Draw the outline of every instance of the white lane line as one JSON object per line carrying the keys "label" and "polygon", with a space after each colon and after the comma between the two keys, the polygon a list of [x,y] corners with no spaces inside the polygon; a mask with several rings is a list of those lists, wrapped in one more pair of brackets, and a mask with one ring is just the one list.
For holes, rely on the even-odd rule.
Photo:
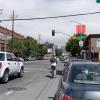
{"label": "white lane line", "polygon": [[10,95],[15,92],[13,91],[9,91],[4,94],[6,95]]}

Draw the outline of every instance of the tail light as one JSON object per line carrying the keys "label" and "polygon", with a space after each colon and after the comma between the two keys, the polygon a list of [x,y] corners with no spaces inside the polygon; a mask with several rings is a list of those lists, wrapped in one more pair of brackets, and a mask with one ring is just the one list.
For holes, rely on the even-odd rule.
{"label": "tail light", "polygon": [[2,63],[0,61],[0,69],[2,67]]}
{"label": "tail light", "polygon": [[70,96],[64,96],[63,95],[62,100],[72,100],[72,97]]}

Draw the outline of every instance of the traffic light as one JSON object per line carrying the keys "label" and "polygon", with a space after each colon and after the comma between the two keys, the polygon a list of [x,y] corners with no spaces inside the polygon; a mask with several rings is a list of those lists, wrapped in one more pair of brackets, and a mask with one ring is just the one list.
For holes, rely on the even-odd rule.
{"label": "traffic light", "polygon": [[55,30],[52,30],[52,36],[55,36]]}

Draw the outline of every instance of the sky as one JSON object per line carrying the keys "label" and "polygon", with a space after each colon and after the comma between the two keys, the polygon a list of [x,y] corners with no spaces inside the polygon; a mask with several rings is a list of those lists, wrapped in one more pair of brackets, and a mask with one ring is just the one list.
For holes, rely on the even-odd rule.
{"label": "sky", "polygon": [[[40,36],[40,41],[41,43],[46,42],[50,42],[55,44],[59,46],[60,47],[65,45],[70,37],[71,36],[67,36],[70,35],[72,36],[75,32],[76,34],[76,25],[79,23],[86,25],[86,33],[84,33],[88,35],[91,34],[99,34],[100,32],[100,14],[97,14],[93,15],[88,15],[84,16],[70,17],[54,19],[37,20],[25,21],[15,21],[14,28],[15,31],[25,36],[30,36],[38,40],[39,42],[39,38]],[[97,5],[96,0],[0,0],[0,9],[3,9],[2,14],[0,14],[0,19],[11,19],[12,13],[14,9],[15,14],[15,18],[31,18],[46,17],[61,16],[75,14],[85,13],[96,12],[100,11],[100,6],[99,2]],[[0,25],[9,29],[12,29],[12,23],[10,22],[1,22]],[[54,30],[57,32],[62,32],[60,33],[56,33],[56,34],[53,38],[51,34],[52,30]],[[67,35],[63,34],[64,32],[69,35]]]}

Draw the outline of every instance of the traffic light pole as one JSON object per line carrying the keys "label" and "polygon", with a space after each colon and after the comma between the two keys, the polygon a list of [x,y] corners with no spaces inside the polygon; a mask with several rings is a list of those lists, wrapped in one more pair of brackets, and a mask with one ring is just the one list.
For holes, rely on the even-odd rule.
{"label": "traffic light pole", "polygon": [[55,33],[58,33],[66,35],[71,37],[72,36],[63,32],[57,32],[54,30],[52,30],[52,36],[55,36]]}
{"label": "traffic light pole", "polygon": [[[66,35],[70,37],[71,37],[71,35],[61,32],[57,32],[54,30],[52,30],[52,36],[55,36],[55,33],[58,33]],[[54,52],[52,53],[55,53],[55,45],[53,46],[53,50]],[[54,44],[54,43],[53,42],[53,44]]]}
{"label": "traffic light pole", "polygon": [[54,33],[58,33],[66,35],[71,37],[71,35],[61,32],[56,32]]}

